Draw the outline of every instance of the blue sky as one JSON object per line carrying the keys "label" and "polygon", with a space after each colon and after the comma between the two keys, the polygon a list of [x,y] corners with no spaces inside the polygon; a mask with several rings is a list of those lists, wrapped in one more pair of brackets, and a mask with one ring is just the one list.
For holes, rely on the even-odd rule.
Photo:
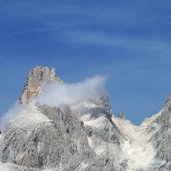
{"label": "blue sky", "polygon": [[66,82],[75,82],[84,80],[84,78],[96,75],[108,75],[107,87],[112,105],[113,111],[117,116],[119,112],[125,112],[128,119],[138,124],[146,117],[148,117],[160,110],[164,102],[171,91],[171,79],[170,75],[171,71],[171,0],[146,0],[142,1],[134,0],[123,0],[105,1],[99,0],[85,1],[77,0],[73,1],[69,0],[64,1],[54,0],[44,1],[46,0],[14,0],[0,0],[0,78],[1,82],[0,87],[0,113],[5,112],[16,100],[20,96],[27,74],[31,67],[38,65],[53,66],[57,69],[57,74]]}

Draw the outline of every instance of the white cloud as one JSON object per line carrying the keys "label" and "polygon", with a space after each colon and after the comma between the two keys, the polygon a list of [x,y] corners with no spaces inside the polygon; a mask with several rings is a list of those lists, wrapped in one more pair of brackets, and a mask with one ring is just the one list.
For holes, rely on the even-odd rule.
{"label": "white cloud", "polygon": [[[34,99],[33,102],[38,102],[41,104],[46,104],[50,106],[57,106],[65,104],[70,105],[82,100],[91,99],[95,99],[102,96],[106,95],[106,91],[104,87],[106,79],[106,77],[103,77],[97,76],[95,77],[89,78],[82,82],[70,84],[64,83],[53,83],[47,84],[43,87],[42,91],[42,95]],[[28,119],[26,120],[29,121],[29,119],[36,119],[36,115],[35,118],[29,118],[32,117],[32,113],[38,115],[38,113],[34,112],[33,107],[31,107],[32,103],[30,105],[22,105],[17,101],[14,105],[8,112],[3,114],[3,115],[0,119],[0,130],[4,130],[3,129],[7,123],[13,119],[16,115],[22,115],[18,118],[20,119],[24,117]],[[31,109],[30,111],[29,109],[30,107]],[[27,112],[24,110],[25,108]],[[23,115],[27,115],[26,117]],[[28,106],[28,110],[27,107]]]}
{"label": "white cloud", "polygon": [[66,31],[63,33],[65,37],[64,36],[63,40],[68,41],[70,41],[74,43],[85,44],[96,46],[112,47],[116,47],[124,49],[141,50],[139,51],[151,52],[155,54],[169,54],[171,53],[170,48],[171,47],[170,42],[165,42],[167,41],[148,39],[144,38],[139,39],[132,37],[125,36],[125,37],[118,36],[114,35],[112,36],[103,32],[86,31],[82,31],[76,30],[78,31]]}
{"label": "white cloud", "polygon": [[16,101],[11,109],[10,108],[8,112],[3,114],[3,116],[1,116],[0,121],[0,129],[1,131],[8,122],[9,121],[19,113],[22,109],[22,105],[20,105],[18,101],[17,102]]}
{"label": "white cloud", "polygon": [[104,87],[106,79],[106,77],[103,77],[98,76],[90,78],[89,78],[82,82],[70,84],[62,83],[61,84],[57,83],[52,83],[48,84],[44,87],[42,95],[35,100],[42,104],[46,104],[52,106],[56,106],[64,104],[70,105],[82,100],[89,99],[95,99],[98,97],[106,95],[106,91]]}

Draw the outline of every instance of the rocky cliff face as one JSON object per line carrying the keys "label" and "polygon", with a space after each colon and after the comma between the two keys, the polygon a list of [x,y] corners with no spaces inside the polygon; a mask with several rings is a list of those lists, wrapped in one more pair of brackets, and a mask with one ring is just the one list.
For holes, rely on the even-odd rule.
{"label": "rocky cliff face", "polygon": [[42,67],[38,66],[38,67],[33,68],[29,73],[26,83],[23,90],[22,96],[20,98],[20,103],[22,104],[26,104],[30,102],[31,98],[35,97],[39,95],[40,95],[41,91],[41,87],[45,84],[49,82],[55,82],[53,81],[59,82],[63,82],[60,78],[56,76],[56,72],[54,68]]}
{"label": "rocky cliff face", "polygon": [[0,170],[9,171],[85,171],[167,171],[171,171],[171,110],[170,108],[171,100],[170,96],[161,111],[157,114],[146,120],[139,126],[134,125],[123,117],[117,117],[112,114],[111,106],[108,98],[104,96],[93,99],[85,99],[69,105],[51,106],[39,103],[36,99],[33,102],[31,99],[41,94],[42,86],[51,82],[61,83],[62,81],[57,77],[54,68],[50,69],[46,67],[35,67],[29,74],[20,102],[26,105],[21,105],[21,109],[17,116],[8,122],[0,137]]}
{"label": "rocky cliff face", "polygon": [[150,141],[153,146],[153,147],[155,150],[155,159],[152,164],[148,169],[151,170],[159,170],[164,171],[171,170],[171,143],[170,145],[171,139],[171,96],[169,96],[169,97],[165,103],[164,106],[160,112],[149,119],[148,119],[144,122],[149,124],[146,124],[146,129],[148,133],[150,136],[149,143]]}

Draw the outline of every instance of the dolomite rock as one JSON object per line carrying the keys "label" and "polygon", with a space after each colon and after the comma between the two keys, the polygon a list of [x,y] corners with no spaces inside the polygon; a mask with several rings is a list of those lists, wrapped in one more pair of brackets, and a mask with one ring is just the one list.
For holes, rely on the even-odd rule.
{"label": "dolomite rock", "polygon": [[26,84],[25,84],[22,95],[20,98],[20,103],[22,104],[26,104],[30,102],[32,98],[37,96],[40,95],[41,91],[41,86],[47,83],[47,82],[51,82],[56,81],[60,83],[63,82],[60,78],[56,76],[56,72],[54,68],[42,67],[38,66],[34,68],[33,68],[29,73]]}

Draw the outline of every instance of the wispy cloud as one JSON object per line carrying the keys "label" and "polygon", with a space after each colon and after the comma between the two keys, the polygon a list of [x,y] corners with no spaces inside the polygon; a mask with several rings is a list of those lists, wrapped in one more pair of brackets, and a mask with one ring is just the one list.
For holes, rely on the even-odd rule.
{"label": "wispy cloud", "polygon": [[120,48],[127,49],[131,49],[144,51],[165,53],[170,52],[171,52],[171,42],[157,41],[158,40],[143,39],[131,37],[125,37],[113,35],[108,35],[103,33],[89,32],[83,32],[77,31],[79,32],[73,31],[69,31],[64,33],[66,42],[67,41],[70,41],[76,43],[87,44],[93,46],[103,46]]}
{"label": "wispy cloud", "polygon": [[[132,6],[126,2],[121,5],[116,3],[106,4],[101,3],[89,5],[76,3],[69,3],[57,1],[50,2],[44,1],[27,1],[17,1],[8,3],[2,0],[0,10],[4,16],[8,16],[13,17],[15,21],[17,17],[18,18],[22,18],[26,20],[32,20],[39,23],[38,27],[37,24],[35,29],[32,25],[31,31],[41,30],[47,32],[54,34],[55,33],[59,33],[64,30],[78,30],[82,31],[87,29],[90,30],[100,30],[109,29],[108,31],[112,33],[112,28],[116,32],[122,32],[129,28],[135,27],[143,27],[150,23],[155,21],[160,15],[154,15],[149,11],[151,11],[150,7],[146,8],[142,8],[143,3],[137,3],[134,1],[134,8],[132,11]],[[22,34],[20,29],[20,32],[15,32],[15,34]]]}
{"label": "wispy cloud", "polygon": [[[161,39],[154,38],[148,34],[143,33],[143,35],[139,32],[138,36],[134,33],[135,27],[137,30],[150,25],[150,23],[153,23],[155,28],[155,22],[161,18],[160,12],[156,14],[156,9],[159,9],[160,6],[156,4],[153,6],[148,7],[146,2],[136,3],[138,2],[134,1],[134,8],[132,11],[132,6],[126,2],[127,3],[123,5],[115,3],[111,5],[107,5],[102,3],[90,5],[85,6],[77,3],[54,2],[48,3],[45,1],[39,2],[41,1],[32,2],[34,1],[18,1],[14,3],[9,3],[1,2],[2,7],[1,5],[0,9],[3,11],[10,11],[9,13],[20,18],[24,18],[28,20],[33,20],[39,23],[30,26],[25,29],[16,29],[12,31],[1,35],[7,35],[9,36],[14,35],[29,34],[33,32],[43,32],[47,34],[51,38],[56,39],[58,42],[63,41],[71,43],[77,43],[96,46],[113,47],[124,49],[133,49],[141,51],[145,51],[155,53],[166,54],[170,53],[171,42],[162,41]],[[134,28],[132,32],[126,33],[129,28]],[[152,36],[154,31],[149,31]],[[147,8],[142,8],[144,6]],[[153,13],[150,11],[153,10]],[[103,6],[105,5],[105,9]],[[5,15],[9,15],[8,13]]]}

